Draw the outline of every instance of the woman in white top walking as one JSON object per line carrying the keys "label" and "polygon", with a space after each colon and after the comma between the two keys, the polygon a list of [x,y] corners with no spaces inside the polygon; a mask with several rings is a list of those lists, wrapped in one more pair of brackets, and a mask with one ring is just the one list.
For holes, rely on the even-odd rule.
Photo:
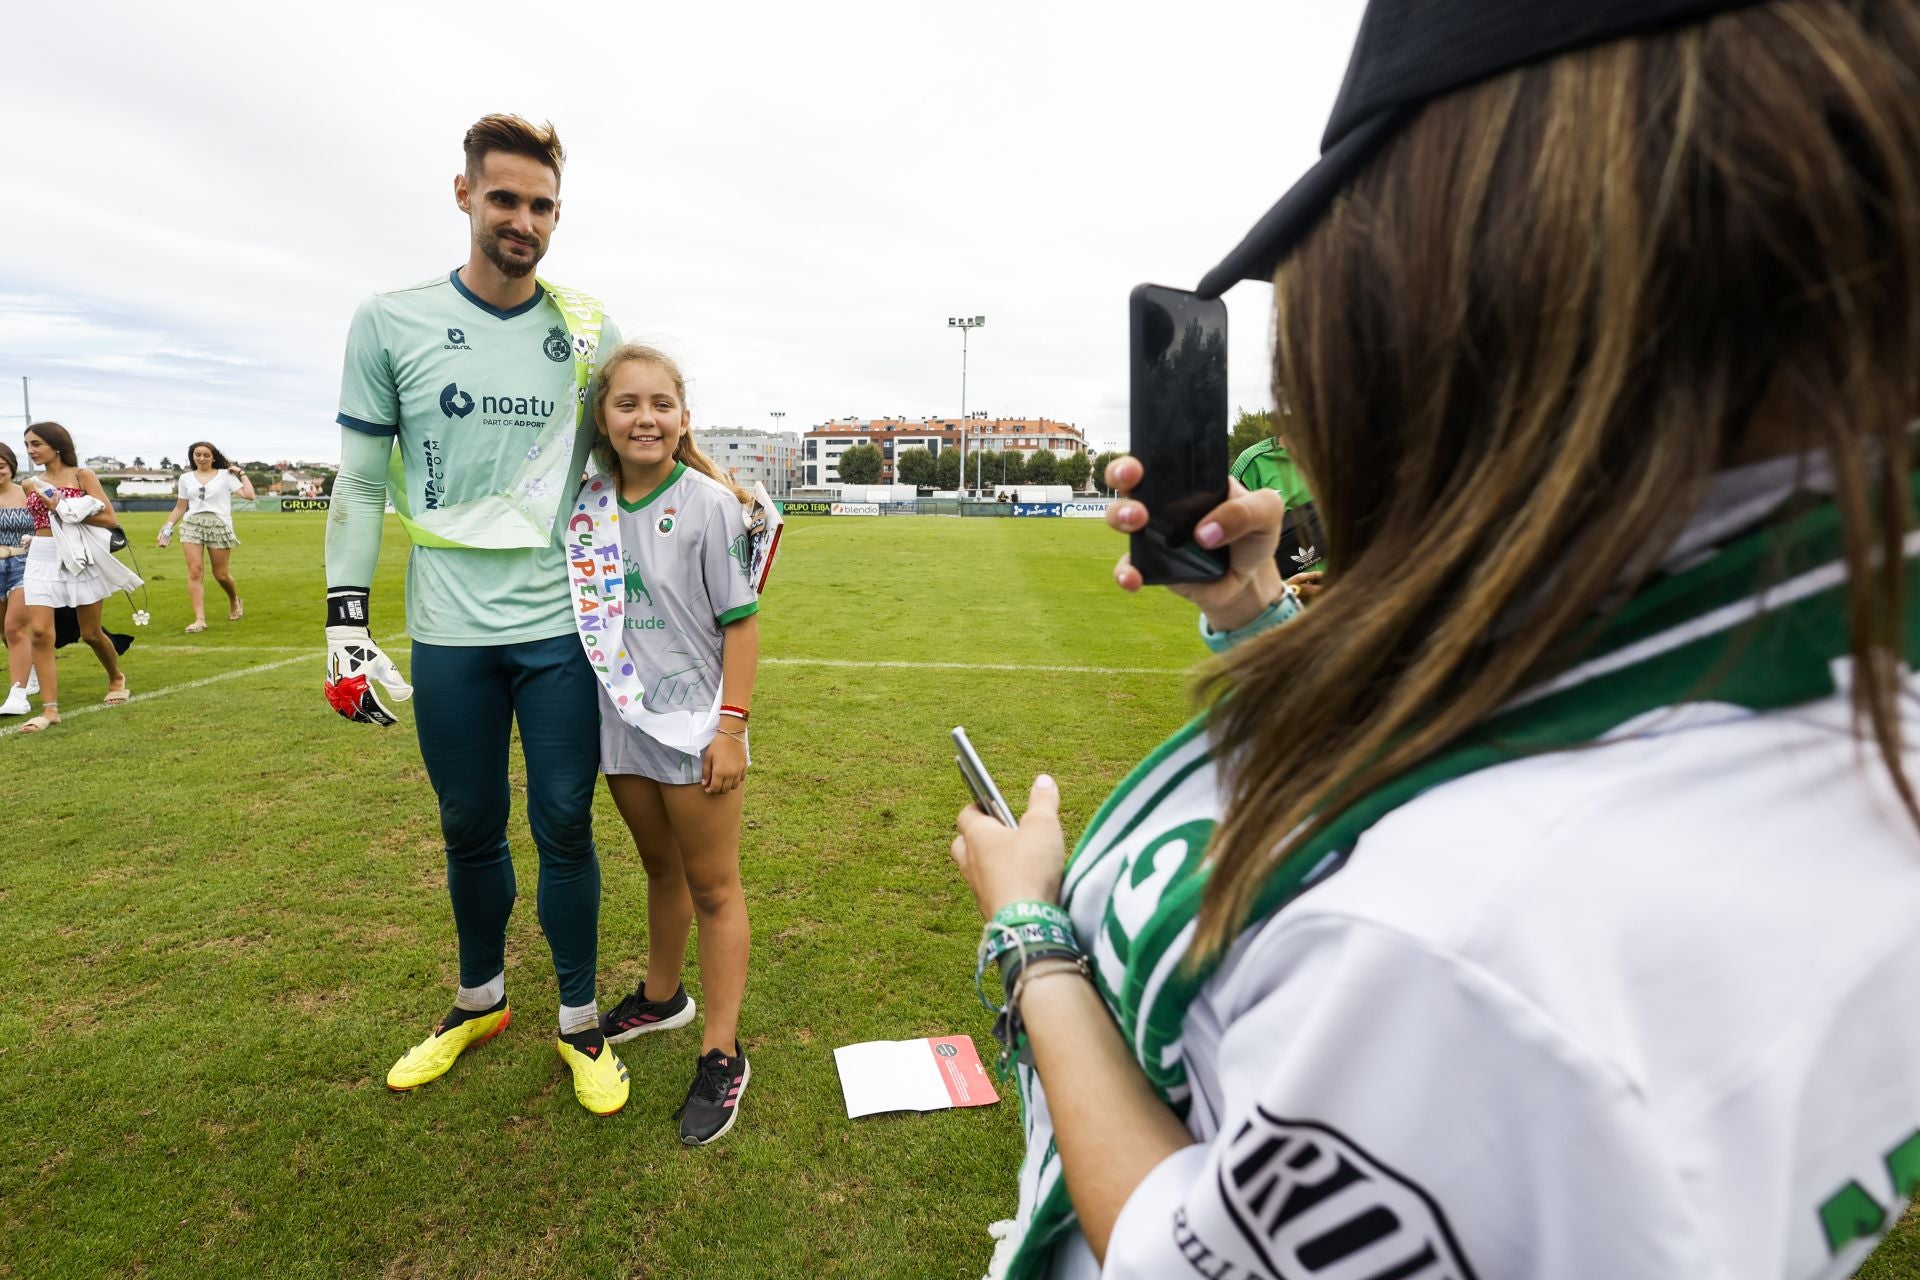
{"label": "woman in white top walking", "polygon": [[192,469],[181,476],[178,485],[179,498],[158,536],[156,546],[166,549],[177,526],[180,532],[188,571],[188,593],[194,619],[184,631],[195,634],[207,630],[204,603],[204,574],[206,561],[210,558],[215,579],[229,600],[229,621],[241,620],[245,608],[229,570],[230,550],[239,544],[232,522],[232,496],[253,500],[256,496],[251,480],[212,443],[203,440],[190,446]]}

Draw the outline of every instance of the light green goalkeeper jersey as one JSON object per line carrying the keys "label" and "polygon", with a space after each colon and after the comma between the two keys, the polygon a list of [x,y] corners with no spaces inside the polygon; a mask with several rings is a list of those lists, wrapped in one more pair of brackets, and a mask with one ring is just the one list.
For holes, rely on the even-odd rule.
{"label": "light green goalkeeper jersey", "polygon": [[[574,351],[565,322],[542,288],[524,305],[503,311],[479,299],[460,282],[456,271],[401,290],[377,294],[359,306],[348,336],[337,422],[352,431],[394,439],[402,462],[407,510],[420,513],[477,499],[506,488],[558,405],[575,398]],[[407,577],[407,622],[413,639],[454,647],[519,643],[570,634],[573,624],[559,530],[549,546],[500,550],[413,545]],[[570,477],[580,475],[594,434],[589,416],[574,437]],[[620,345],[619,329],[606,318],[597,351],[601,361]]]}

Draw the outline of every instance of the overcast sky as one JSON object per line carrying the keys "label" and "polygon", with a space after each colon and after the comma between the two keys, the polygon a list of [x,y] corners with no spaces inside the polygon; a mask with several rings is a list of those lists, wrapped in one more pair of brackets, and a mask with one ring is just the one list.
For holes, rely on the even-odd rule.
{"label": "overcast sky", "polygon": [[[961,339],[948,316],[985,314],[968,347],[967,408],[1074,422],[1099,445],[1126,439],[1126,296],[1142,280],[1189,288],[1315,158],[1362,6],[1359,0],[1183,0],[1151,6],[972,3],[591,5],[521,4],[131,5],[10,5],[0,103],[7,194],[0,207],[0,402],[18,440],[22,375],[30,377],[32,415],[66,423],[84,454],[180,458],[190,440],[208,436],[237,457],[336,460],[339,363],[347,322],[361,297],[444,273],[465,260],[468,230],[450,195],[465,127],[490,110],[554,121],[569,151],[561,220],[541,273],[601,297],[626,334],[666,346],[685,366],[696,425],[803,428],[841,416],[954,415],[961,406]],[[1270,287],[1244,283],[1230,293],[1235,404],[1263,407]]]}

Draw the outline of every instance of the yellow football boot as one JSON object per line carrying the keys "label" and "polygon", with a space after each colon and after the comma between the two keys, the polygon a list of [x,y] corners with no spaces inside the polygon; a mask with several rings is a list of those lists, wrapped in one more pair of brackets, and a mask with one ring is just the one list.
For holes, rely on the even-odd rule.
{"label": "yellow football boot", "polygon": [[432,1035],[402,1056],[390,1069],[386,1083],[390,1090],[407,1091],[438,1078],[446,1073],[463,1051],[490,1039],[505,1029],[511,1020],[511,1010],[503,1004],[498,1010],[484,1012],[448,1027],[446,1019],[436,1026]]}
{"label": "yellow football boot", "polygon": [[590,1034],[575,1037],[585,1042],[580,1045],[570,1044],[566,1038],[556,1039],[556,1051],[572,1072],[576,1096],[582,1105],[594,1114],[604,1116],[615,1114],[623,1108],[629,1097],[629,1072],[595,1028]]}

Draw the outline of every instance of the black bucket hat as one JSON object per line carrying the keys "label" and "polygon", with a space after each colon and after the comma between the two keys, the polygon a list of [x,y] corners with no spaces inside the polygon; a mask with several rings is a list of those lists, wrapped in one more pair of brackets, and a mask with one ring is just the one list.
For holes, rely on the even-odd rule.
{"label": "black bucket hat", "polygon": [[1364,14],[1347,72],[1322,143],[1322,158],[1275,204],[1234,250],[1205,276],[1196,291],[1203,297],[1217,297],[1240,280],[1267,280],[1366,164],[1430,100],[1508,70],[1577,49],[1699,21],[1716,14],[1753,6],[1761,0],[1371,0]]}

